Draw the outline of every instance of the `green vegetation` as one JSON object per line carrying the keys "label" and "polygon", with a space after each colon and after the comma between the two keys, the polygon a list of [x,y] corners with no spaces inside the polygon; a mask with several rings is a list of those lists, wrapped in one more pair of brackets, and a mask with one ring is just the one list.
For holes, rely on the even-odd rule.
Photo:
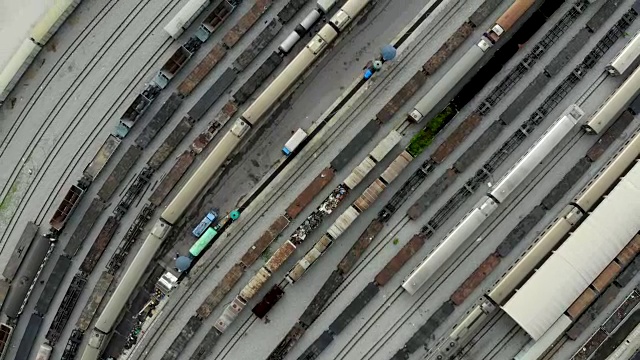
{"label": "green vegetation", "polygon": [[396,237],[393,241],[393,244],[396,245],[399,243],[399,239],[397,238]]}
{"label": "green vegetation", "polygon": [[270,259],[273,254],[273,252],[270,246],[265,249],[261,256],[264,261],[266,262]]}
{"label": "green vegetation", "polygon": [[4,213],[11,204],[13,197],[16,193],[18,190],[18,182],[14,180],[14,183],[9,190],[5,197],[0,204],[0,214]]}
{"label": "green vegetation", "polygon": [[450,120],[454,117],[457,112],[452,105],[449,105],[426,124],[426,126],[417,134],[413,137],[407,149],[410,154],[415,157],[419,155],[422,151],[431,144],[438,132],[442,130]]}

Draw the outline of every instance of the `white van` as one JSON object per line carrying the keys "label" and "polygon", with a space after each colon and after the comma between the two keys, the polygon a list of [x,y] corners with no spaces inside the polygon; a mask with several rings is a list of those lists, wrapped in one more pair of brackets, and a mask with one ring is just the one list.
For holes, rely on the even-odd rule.
{"label": "white van", "polygon": [[300,128],[294,134],[286,143],[282,150],[285,155],[290,155],[300,144],[307,136],[307,134],[304,130]]}

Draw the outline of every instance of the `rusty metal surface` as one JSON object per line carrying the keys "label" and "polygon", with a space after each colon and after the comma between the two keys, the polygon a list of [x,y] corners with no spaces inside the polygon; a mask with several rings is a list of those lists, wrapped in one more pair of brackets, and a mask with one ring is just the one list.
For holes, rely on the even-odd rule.
{"label": "rusty metal surface", "polygon": [[456,305],[461,305],[464,301],[484,280],[500,263],[500,258],[495,252],[486,258],[478,267],[461,285],[452,295],[449,299]]}
{"label": "rusty metal surface", "polygon": [[115,276],[105,271],[101,275],[88,300],[86,305],[83,309],[81,315],[76,324],[76,327],[83,331],[87,331],[102,301]]}
{"label": "rusty metal surface", "polygon": [[216,307],[221,302],[225,295],[229,293],[232,288],[238,281],[246,269],[244,267],[241,263],[236,263],[225,275],[223,278],[207,297],[196,311],[197,316],[201,319],[205,319],[208,318]]}
{"label": "rusty metal surface", "polygon": [[455,33],[451,35],[451,36],[428,61],[424,64],[423,69],[426,74],[429,75],[433,74],[455,51],[470,35],[473,31],[473,25],[468,21],[459,27]]}
{"label": "rusty metal surface", "polygon": [[272,5],[273,0],[256,0],[255,4],[251,8],[238,22],[223,38],[222,41],[228,48],[232,48],[240,39]]}
{"label": "rusty metal surface", "polygon": [[282,265],[293,253],[296,248],[290,241],[286,241],[283,245],[279,247],[269,259],[265,265],[265,268],[269,270],[272,274],[273,273],[278,270]]}
{"label": "rusty metal surface", "polygon": [[457,148],[467,137],[470,134],[476,129],[483,117],[478,112],[473,112],[460,124],[434,152],[431,156],[431,159],[435,162],[439,164]]}
{"label": "rusty metal surface", "polygon": [[184,174],[195,159],[195,155],[188,151],[185,151],[179,158],[171,169],[158,185],[155,190],[149,198],[151,203],[157,206],[161,204]]}
{"label": "rusty metal surface", "polygon": [[201,61],[179,86],[178,89],[179,93],[186,97],[194,90],[197,86],[209,73],[226,54],[227,50],[222,43],[218,43],[212,49]]}
{"label": "rusty metal surface", "polygon": [[65,253],[70,256],[74,256],[85,240],[96,221],[106,204],[100,199],[96,197],[92,202],[84,214],[80,222],[74,231],[65,247],[64,252]]}
{"label": "rusty metal surface", "polygon": [[292,219],[296,218],[300,213],[313,199],[333,178],[335,174],[335,170],[329,167],[321,172],[294,201],[286,210],[287,216]]}
{"label": "rusty metal surface", "polygon": [[384,286],[406,263],[424,244],[427,236],[421,235],[414,235],[412,239],[396,254],[374,278],[375,283],[380,286]]}
{"label": "rusty metal surface", "polygon": [[107,220],[91,247],[80,267],[81,270],[88,274],[92,272],[100,259],[104,251],[110,242],[117,229],[119,222],[114,216],[110,216]]}
{"label": "rusty metal surface", "polygon": [[384,224],[377,219],[374,219],[354,244],[338,265],[339,271],[343,274],[348,274],[360,258],[364,253],[375,237],[384,228]]}
{"label": "rusty metal surface", "polygon": [[200,154],[213,138],[238,110],[238,105],[233,101],[231,100],[225,104],[221,110],[215,117],[205,132],[201,133],[191,145],[190,148],[196,154]]}
{"label": "rusty metal surface", "polygon": [[411,78],[385,105],[377,114],[376,117],[380,122],[384,123],[388,122],[405,103],[423,86],[427,79],[427,75],[421,70],[418,70]]}
{"label": "rusty metal surface", "polygon": [[272,224],[254,243],[249,250],[247,250],[240,260],[247,268],[251,266],[267,248],[289,224],[289,220],[284,216],[279,216]]}
{"label": "rusty metal surface", "polygon": [[131,145],[122,158],[115,167],[98,192],[97,196],[101,198],[104,202],[108,201],[118,188],[119,186],[123,184],[128,173],[142,154],[142,149],[135,145]]}
{"label": "rusty metal surface", "polygon": [[599,159],[615,140],[623,134],[626,128],[635,117],[628,111],[624,111],[620,116],[600,137],[598,141],[587,151],[587,158],[593,162]]}
{"label": "rusty metal surface", "polygon": [[188,133],[191,129],[193,125],[193,121],[189,118],[185,116],[177,125],[161,145],[154,153],[147,163],[147,166],[156,171],[168,158]]}

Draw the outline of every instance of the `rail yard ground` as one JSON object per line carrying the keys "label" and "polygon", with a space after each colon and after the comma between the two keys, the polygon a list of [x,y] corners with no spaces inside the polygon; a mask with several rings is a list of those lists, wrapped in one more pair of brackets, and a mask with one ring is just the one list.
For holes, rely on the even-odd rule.
{"label": "rail yard ground", "polygon": [[[13,93],[15,105],[0,108],[0,163],[9,165],[0,175],[0,263],[6,263],[28,220],[41,224],[42,233],[63,192],[80,174],[138,90],[143,87],[178,46],[161,29],[186,1],[173,0],[132,2],[97,0],[83,2],[55,37],[56,51],[43,51]],[[378,73],[323,138],[313,140],[320,148],[315,153],[302,152],[258,201],[268,199],[268,206],[253,205],[201,260],[190,279],[185,280],[170,297],[155,326],[148,330],[138,346],[135,359],[160,359],[205,298],[238,259],[299,194],[443,43],[484,1],[480,0],[444,0],[409,42],[402,46],[397,60]],[[397,291],[405,277],[488,189],[486,183],[455,211],[422,248],[335,339],[318,359],[390,359],[519,222],[532,209],[599,138],[587,135],[568,139],[537,170],[522,190],[501,208],[465,252],[448,262],[437,278],[413,296]],[[160,261],[170,265],[176,251],[184,255],[192,242],[189,232],[212,206],[229,212],[242,202],[281,157],[281,148],[296,128],[308,129],[362,73],[362,67],[401,31],[430,1],[379,0],[368,14],[322,59],[296,90],[284,112],[263,123],[224,170],[188,210],[178,237],[182,239]],[[262,321],[249,311],[275,282],[279,283],[287,272],[359,194],[384,170],[422,125],[412,125],[398,145],[296,251],[221,337],[209,359],[266,358],[295,322],[355,240],[409,176],[491,92],[574,3],[566,0],[489,83],[468,103],[437,138],[359,218],[301,280],[286,288],[286,294]],[[418,219],[407,221],[405,215],[408,209],[551,62],[606,1],[600,0],[593,3],[493,109],[469,138],[435,169],[389,221],[321,315],[291,351],[287,359],[299,357],[412,236],[419,232],[433,214],[461,187],[577,65],[635,1],[620,0],[617,9],[562,68],[476,160],[472,162]],[[559,104],[492,175],[494,184],[570,104],[578,103],[586,114],[591,114],[626,77],[603,77],[604,67],[640,28],[640,20],[635,21]],[[640,124],[637,117],[571,189],[479,287],[434,332],[427,348],[444,336],[487,287],[502,274],[532,240]],[[129,173],[127,184],[190,108],[285,5],[287,1],[278,0],[185,101]],[[273,252],[311,212],[344,178],[464,53],[458,50],[368,143],[293,222],[267,252]],[[471,347],[465,358],[507,359],[515,355],[529,338],[505,315]],[[270,44],[239,77],[179,146],[173,156],[180,154],[241,85],[316,4],[310,1],[288,22]],[[133,132],[134,137],[192,69],[254,3],[245,0],[203,46],[149,108]],[[51,358],[58,358],[104,266],[142,206],[141,200],[127,213],[87,285]],[[179,359],[188,359],[225,307],[263,264],[265,255],[252,266],[195,335]],[[567,342],[553,358],[568,359],[638,283],[637,276],[575,341]],[[58,256],[106,177],[102,175],[86,194],[59,240],[52,259]],[[486,29],[512,4],[503,0],[459,48],[464,50],[475,44]],[[142,198],[146,199],[174,162],[169,160],[154,175]],[[13,357],[29,316],[21,316],[7,358]],[[94,238],[119,200],[113,198],[87,238]],[[23,313],[31,314],[43,286],[38,283]],[[35,344],[42,344],[54,312],[49,311]],[[270,82],[295,55],[288,55],[266,82]],[[56,261],[49,261],[39,279],[46,281]],[[59,290],[50,308],[57,309],[65,292]],[[185,178],[202,162],[207,150],[195,161]],[[68,272],[60,288],[69,286],[74,271]],[[424,357],[426,349],[414,352],[412,360]],[[76,257],[81,259],[90,247],[85,244]],[[287,175],[298,179],[285,189]],[[165,321],[176,306],[180,315]],[[196,281],[196,274],[205,271],[205,281]],[[104,173],[110,172],[118,161],[109,162]],[[177,302],[188,290],[190,294],[185,302]],[[195,31],[194,26],[181,37],[185,39]],[[123,146],[114,157],[115,161],[124,154]],[[122,144],[131,145],[133,136],[128,136]],[[73,270],[82,262],[74,260]]]}

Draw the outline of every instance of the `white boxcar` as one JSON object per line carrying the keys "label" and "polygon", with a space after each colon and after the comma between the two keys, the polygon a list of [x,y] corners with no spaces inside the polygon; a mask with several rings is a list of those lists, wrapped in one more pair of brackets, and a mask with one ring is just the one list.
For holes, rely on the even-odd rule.
{"label": "white boxcar", "polygon": [[500,203],[501,203],[515,190],[552,151],[573,128],[579,121],[585,113],[577,106],[573,105],[555,122],[547,130],[533,145],[516,163],[496,185],[489,194]]}
{"label": "white boxcar", "polygon": [[625,46],[606,68],[609,73],[614,76],[619,76],[626,72],[634,63],[640,55],[640,32],[638,32]]}
{"label": "white boxcar", "polygon": [[637,68],[621,86],[613,92],[613,93],[600,107],[586,124],[586,130],[593,133],[598,134],[604,132],[613,121],[617,119],[633,100],[637,96],[640,91],[640,68]]}
{"label": "white boxcar", "polygon": [[210,4],[210,0],[190,0],[169,22],[164,28],[164,29],[172,38],[177,39],[191,24],[206,7]]}
{"label": "white boxcar", "polygon": [[462,245],[481,225],[486,219],[499,206],[494,200],[485,196],[472,211],[467,214],[447,235],[431,252],[427,258],[417,267],[403,283],[402,286],[406,291],[412,295],[423,285],[428,281],[431,277]]}
{"label": "white boxcar", "polygon": [[296,149],[307,136],[307,134],[304,130],[300,128],[293,135],[285,144],[285,145],[282,150],[284,154],[288,156],[289,155]]}

